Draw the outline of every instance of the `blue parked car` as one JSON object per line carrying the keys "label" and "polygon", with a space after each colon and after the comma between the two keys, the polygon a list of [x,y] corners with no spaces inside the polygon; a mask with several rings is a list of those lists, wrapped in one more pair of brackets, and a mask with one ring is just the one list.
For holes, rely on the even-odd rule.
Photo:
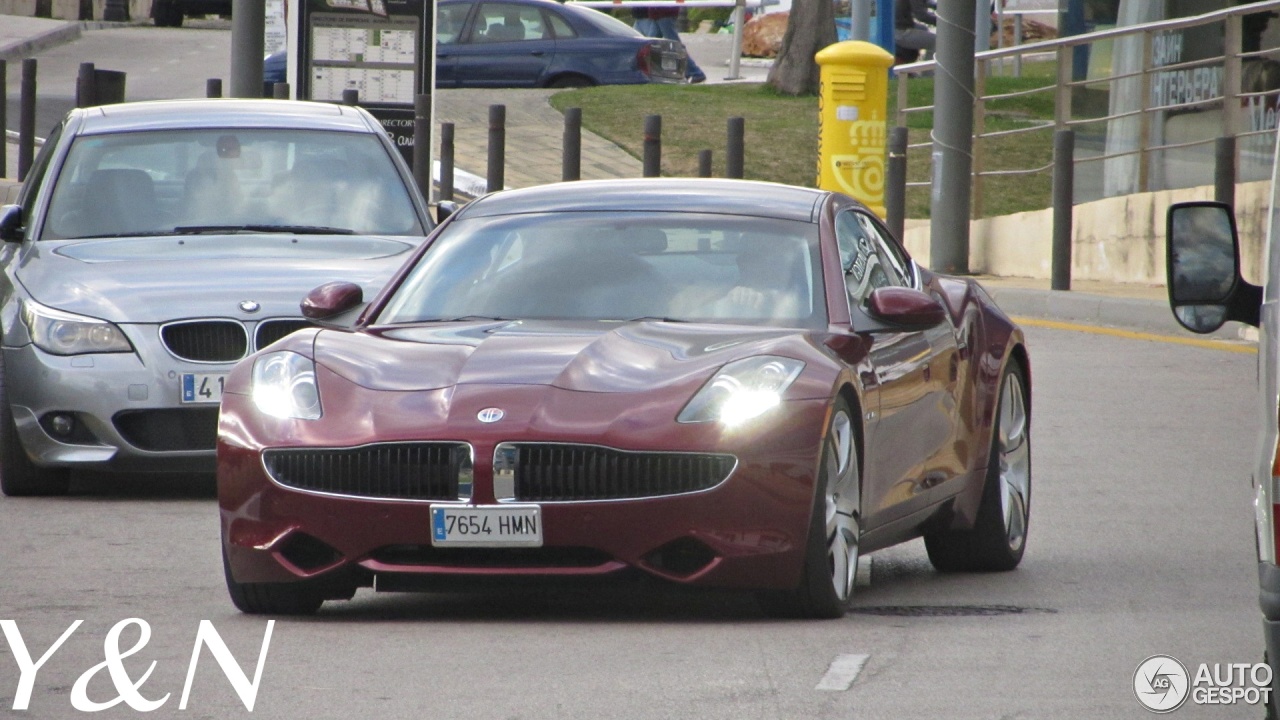
{"label": "blue parked car", "polygon": [[[437,88],[575,87],[607,84],[684,83],[687,54],[680,42],[644,36],[622,21],[593,9],[545,0],[502,0],[498,1],[444,0],[438,3],[436,81]],[[272,83],[285,81],[284,52],[269,55],[264,66],[264,80],[269,91]]]}

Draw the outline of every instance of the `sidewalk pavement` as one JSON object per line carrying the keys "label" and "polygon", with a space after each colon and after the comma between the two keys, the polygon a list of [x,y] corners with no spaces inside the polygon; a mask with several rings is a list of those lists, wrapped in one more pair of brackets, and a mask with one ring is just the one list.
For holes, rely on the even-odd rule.
{"label": "sidewalk pavement", "polygon": [[[513,188],[560,181],[562,169],[563,116],[547,102],[555,90],[446,90],[435,93],[436,124],[454,122],[458,190],[483,192],[487,162],[489,106],[499,104],[506,106],[506,185]],[[1109,326],[1151,333],[1189,336],[1172,318],[1163,287],[1122,283],[1076,282],[1071,291],[1052,291],[1048,280],[1024,278],[981,276],[980,281],[1010,315],[1098,326]],[[78,38],[84,24],[5,15],[0,27],[0,57],[13,63],[44,48]],[[707,83],[740,82],[764,82],[770,62],[743,58],[736,78],[729,79],[730,36],[693,34],[684,36],[686,46],[708,75]],[[641,161],[611,142],[585,130],[582,134],[582,179],[633,178],[641,176]],[[16,144],[8,145],[6,177],[16,178]],[[1221,338],[1238,339],[1242,331],[1235,325],[1217,334]],[[0,201],[6,201],[5,181],[0,180]]]}

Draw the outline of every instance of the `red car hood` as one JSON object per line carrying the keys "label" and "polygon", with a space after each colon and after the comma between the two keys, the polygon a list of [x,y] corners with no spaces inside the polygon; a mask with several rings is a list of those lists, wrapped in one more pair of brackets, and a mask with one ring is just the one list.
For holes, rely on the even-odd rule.
{"label": "red car hood", "polygon": [[317,335],[313,351],[316,362],[354,383],[370,389],[394,391],[431,390],[466,384],[544,385],[581,392],[632,392],[703,381],[724,364],[739,358],[773,353],[812,362],[824,357],[804,330],[655,322],[619,323],[540,321],[518,321],[435,325],[354,333],[325,330]]}

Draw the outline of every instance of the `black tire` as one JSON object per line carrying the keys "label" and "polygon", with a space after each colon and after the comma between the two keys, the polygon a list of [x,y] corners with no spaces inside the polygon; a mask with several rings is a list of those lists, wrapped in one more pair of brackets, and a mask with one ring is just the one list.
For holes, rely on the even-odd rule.
{"label": "black tire", "polygon": [[156,0],[153,10],[153,16],[156,27],[179,27],[183,24],[184,16],[182,10],[177,4],[171,1],[166,2],[161,0]]}
{"label": "black tire", "polygon": [[12,410],[7,397],[7,386],[2,352],[0,352],[0,492],[7,496],[59,496],[68,494],[70,475],[68,468],[44,468],[33,463],[27,455],[18,436]]}
{"label": "black tire", "polygon": [[[859,454],[854,424],[856,416],[842,397],[836,402],[823,445],[821,467],[815,490],[801,580],[798,587],[789,591],[761,591],[757,593],[758,604],[767,615],[786,618],[834,619],[842,617],[852,604],[858,559],[861,488]],[[837,589],[836,582],[843,582],[843,591]]]}
{"label": "black tire", "polygon": [[557,89],[591,87],[596,84],[589,78],[578,75],[564,75],[556,78],[549,82],[547,88]]}
{"label": "black tire", "polygon": [[248,614],[287,615],[307,615],[314,614],[324,602],[324,596],[317,587],[305,581],[289,583],[240,583],[235,581],[230,570],[225,548],[222,553],[225,579],[229,594],[234,605],[241,611]]}
{"label": "black tire", "polygon": [[1000,572],[1016,569],[1024,553],[1030,517],[1031,487],[1031,441],[1029,403],[1029,391],[1022,368],[1012,360],[1002,376],[995,417],[988,470],[975,524],[970,530],[949,530],[925,535],[925,545],[931,562],[940,572]]}

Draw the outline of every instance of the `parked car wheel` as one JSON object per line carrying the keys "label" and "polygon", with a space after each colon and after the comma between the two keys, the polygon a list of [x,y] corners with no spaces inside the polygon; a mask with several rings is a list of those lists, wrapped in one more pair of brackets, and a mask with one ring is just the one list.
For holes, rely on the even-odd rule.
{"label": "parked car wheel", "polygon": [[307,582],[283,583],[239,583],[233,579],[224,548],[223,557],[224,575],[229,594],[233,603],[240,611],[250,614],[293,615],[307,615],[315,613],[325,601],[320,590]]}
{"label": "parked car wheel", "polygon": [[970,571],[1008,571],[1018,566],[1024,552],[1030,512],[1031,476],[1031,450],[1029,406],[1024,372],[1016,362],[1011,361],[1002,378],[988,471],[977,519],[972,530],[938,532],[926,535],[925,542],[929,558],[936,569],[943,572]]}
{"label": "parked car wheel", "polygon": [[758,599],[766,614],[781,617],[817,618],[838,618],[844,615],[853,598],[859,555],[861,488],[858,451],[851,411],[847,402],[841,398],[836,403],[824,445],[820,487],[815,497],[802,578],[799,587],[791,591],[767,591],[759,594]]}
{"label": "parked car wheel", "polygon": [[0,354],[0,491],[7,496],[52,496],[65,495],[69,488],[69,471],[65,469],[42,468],[34,464],[28,457],[19,440],[6,389],[3,358]]}
{"label": "parked car wheel", "polygon": [[156,27],[179,27],[182,25],[184,18],[183,12],[179,6],[172,2],[161,2],[157,1],[153,9],[153,15]]}

